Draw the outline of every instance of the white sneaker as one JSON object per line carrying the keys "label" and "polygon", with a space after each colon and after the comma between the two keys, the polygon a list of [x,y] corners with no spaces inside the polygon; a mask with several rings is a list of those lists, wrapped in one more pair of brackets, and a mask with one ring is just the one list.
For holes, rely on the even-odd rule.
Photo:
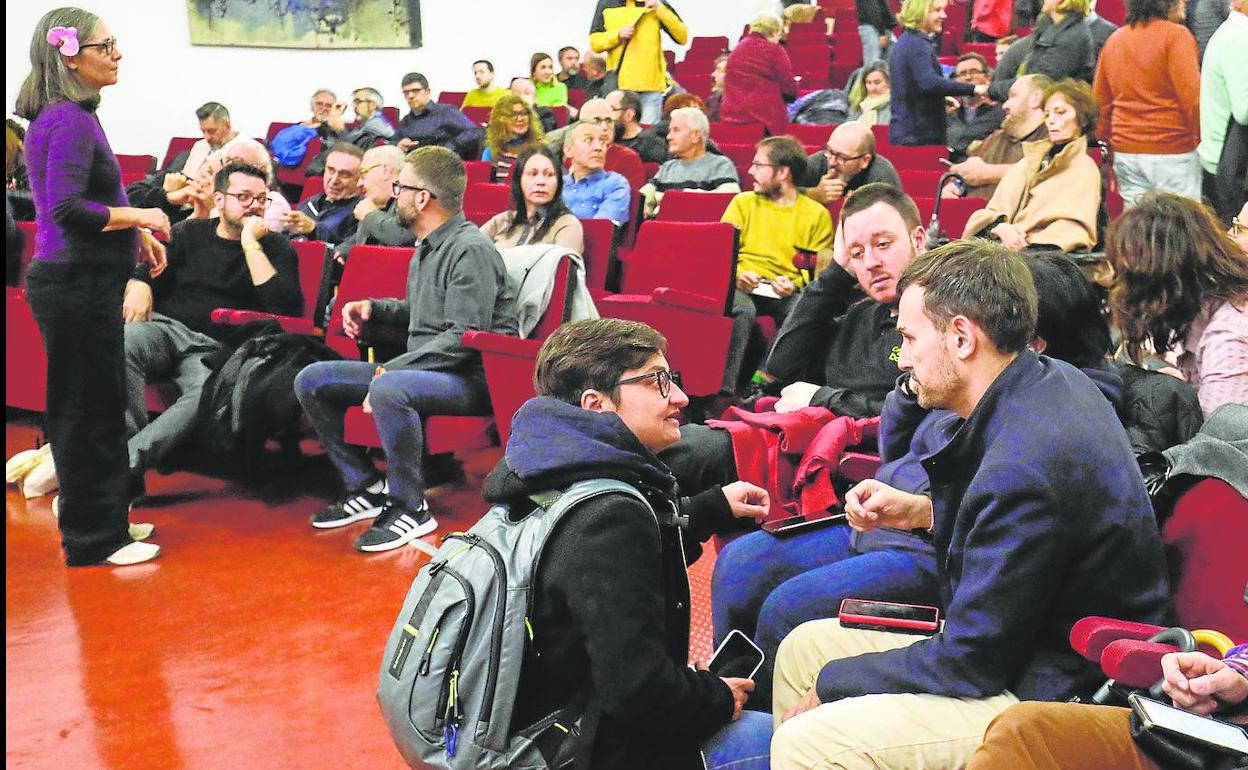
{"label": "white sneaker", "polygon": [[[142,541],[147,539],[154,534],[154,524],[150,523],[130,523],[128,526],[128,533],[132,540],[137,541]],[[55,517],[59,517],[59,494],[53,498],[51,506],[52,512]]]}
{"label": "white sneaker", "polygon": [[104,563],[114,566],[125,566],[137,564],[149,561],[159,556],[161,552],[160,546],[152,543],[132,542],[114,552],[105,559]]}

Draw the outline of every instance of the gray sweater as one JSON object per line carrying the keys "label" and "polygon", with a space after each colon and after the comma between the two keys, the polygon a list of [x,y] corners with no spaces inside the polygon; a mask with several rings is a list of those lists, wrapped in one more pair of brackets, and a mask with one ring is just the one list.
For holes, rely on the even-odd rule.
{"label": "gray sweater", "polygon": [[461,338],[465,331],[481,330],[517,336],[517,324],[514,293],[508,288],[506,269],[496,248],[461,212],[454,215],[419,244],[409,266],[405,299],[373,299],[370,323],[408,327],[406,352],[383,364],[386,369],[408,368],[475,373],[480,369],[479,353],[462,345]]}

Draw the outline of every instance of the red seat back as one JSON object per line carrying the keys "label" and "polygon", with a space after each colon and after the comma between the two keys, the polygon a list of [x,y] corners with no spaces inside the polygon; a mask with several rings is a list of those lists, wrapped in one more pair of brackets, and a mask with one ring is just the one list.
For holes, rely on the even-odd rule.
{"label": "red seat back", "polygon": [[484,216],[486,220],[510,207],[510,185],[502,183],[474,183],[468,185],[465,192],[463,207],[466,215],[475,222],[477,217]]}
{"label": "red seat back", "polygon": [[343,270],[343,274],[326,329],[326,344],[348,359],[358,359],[358,350],[355,341],[346,336],[342,324],[341,309],[346,303],[362,299],[379,298],[404,298],[406,294],[406,281],[409,264],[414,253],[413,248],[400,248],[363,245],[352,248],[351,256]]}
{"label": "red seat back", "polygon": [[755,123],[741,124],[718,121],[710,123],[710,136],[720,145],[747,145],[751,147],[751,157],[753,146],[764,137],[764,125]]}
{"label": "red seat back", "polygon": [[300,200],[298,205],[302,205],[306,201],[324,192],[324,179],[320,176],[315,176],[311,177],[306,177],[304,183]]}
{"label": "red seat back", "polygon": [[708,74],[689,74],[678,77],[680,83],[688,92],[698,96],[705,101],[710,99],[712,93],[713,83],[712,75]]}
{"label": "red seat back", "polygon": [[582,255],[585,266],[585,277],[587,288],[593,291],[605,291],[607,280],[610,273],[614,250],[615,227],[609,219],[581,219],[584,241],[584,247]]}
{"label": "red seat back", "polygon": [[620,257],[625,265],[620,290],[626,294],[649,294],[657,288],[669,288],[721,300],[726,315],[730,306],[736,271],[737,233],[734,226],[727,223],[649,221],[642,224],[633,250],[625,257]]}
{"label": "red seat back", "polygon": [[449,91],[443,91],[439,93],[437,100],[438,103],[451,105],[458,108],[462,105],[467,96],[467,92]]}
{"label": "red seat back", "polygon": [[469,185],[481,183],[490,183],[492,172],[492,164],[487,161],[466,161],[465,166],[467,181]]}
{"label": "red seat back", "polygon": [[674,190],[665,193],[657,217],[657,221],[672,222],[720,222],[724,212],[736,193],[728,192],[721,193]]}
{"label": "red seat back", "polygon": [[484,106],[479,107],[468,107],[462,108],[462,112],[473,122],[479,125],[484,126],[488,124],[490,113],[493,107]]}
{"label": "red seat back", "polygon": [[948,158],[948,148],[940,145],[922,145],[918,146],[891,146],[886,149],[877,148],[880,154],[887,158],[898,170],[933,171],[943,173],[945,167],[940,161]]}
{"label": "red seat back", "polygon": [[[755,144],[728,143],[716,141],[721,152],[733,162],[735,166],[749,165],[753,160],[756,151]],[[714,137],[714,131],[712,131],[712,137]]]}
{"label": "red seat back", "polygon": [[151,155],[134,155],[118,154],[116,157],[121,169],[122,174],[139,174],[145,176],[152,173],[155,169],[156,157]]}
{"label": "red seat back", "polygon": [[1176,609],[1181,625],[1190,629],[1207,628],[1221,631],[1237,642],[1248,642],[1248,609],[1243,602],[1244,564],[1242,549],[1232,545],[1248,543],[1248,501],[1226,482],[1216,479],[1204,479],[1180,497],[1162,531],[1172,572],[1178,574],[1174,595]]}
{"label": "red seat back", "polygon": [[832,131],[836,128],[836,124],[795,124],[791,123],[786,126],[785,133],[793,137],[806,147],[809,153],[814,148],[821,149],[825,147]]}
{"label": "red seat back", "polygon": [[178,154],[189,151],[198,140],[198,137],[172,137],[169,142],[165,155],[161,164],[161,168],[168,168]]}

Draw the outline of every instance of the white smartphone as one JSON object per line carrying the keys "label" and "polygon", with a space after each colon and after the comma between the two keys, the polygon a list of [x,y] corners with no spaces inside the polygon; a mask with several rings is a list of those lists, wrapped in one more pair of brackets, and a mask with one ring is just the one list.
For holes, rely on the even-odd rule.
{"label": "white smartphone", "polygon": [[733,629],[715,651],[707,669],[719,677],[753,679],[765,658],[763,651],[741,631]]}
{"label": "white smartphone", "polygon": [[1180,709],[1133,693],[1127,699],[1147,730],[1161,730],[1186,737],[1212,748],[1248,756],[1248,733],[1242,727]]}
{"label": "white smartphone", "polygon": [[751,293],[754,295],[774,299],[781,299],[780,295],[774,289],[770,281],[764,279]]}

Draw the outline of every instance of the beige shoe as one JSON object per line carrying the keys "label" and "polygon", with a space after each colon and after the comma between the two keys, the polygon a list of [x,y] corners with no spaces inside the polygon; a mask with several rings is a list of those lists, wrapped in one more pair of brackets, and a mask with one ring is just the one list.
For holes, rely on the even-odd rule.
{"label": "beige shoe", "polygon": [[149,561],[159,556],[162,551],[157,544],[138,542],[132,542],[114,552],[104,560],[104,563],[114,566],[125,566],[137,564]]}
{"label": "beige shoe", "polygon": [[[155,526],[151,523],[129,523],[128,528],[129,535],[133,541],[143,541],[154,535]],[[59,518],[59,494],[53,498],[51,506],[53,515]]]}

